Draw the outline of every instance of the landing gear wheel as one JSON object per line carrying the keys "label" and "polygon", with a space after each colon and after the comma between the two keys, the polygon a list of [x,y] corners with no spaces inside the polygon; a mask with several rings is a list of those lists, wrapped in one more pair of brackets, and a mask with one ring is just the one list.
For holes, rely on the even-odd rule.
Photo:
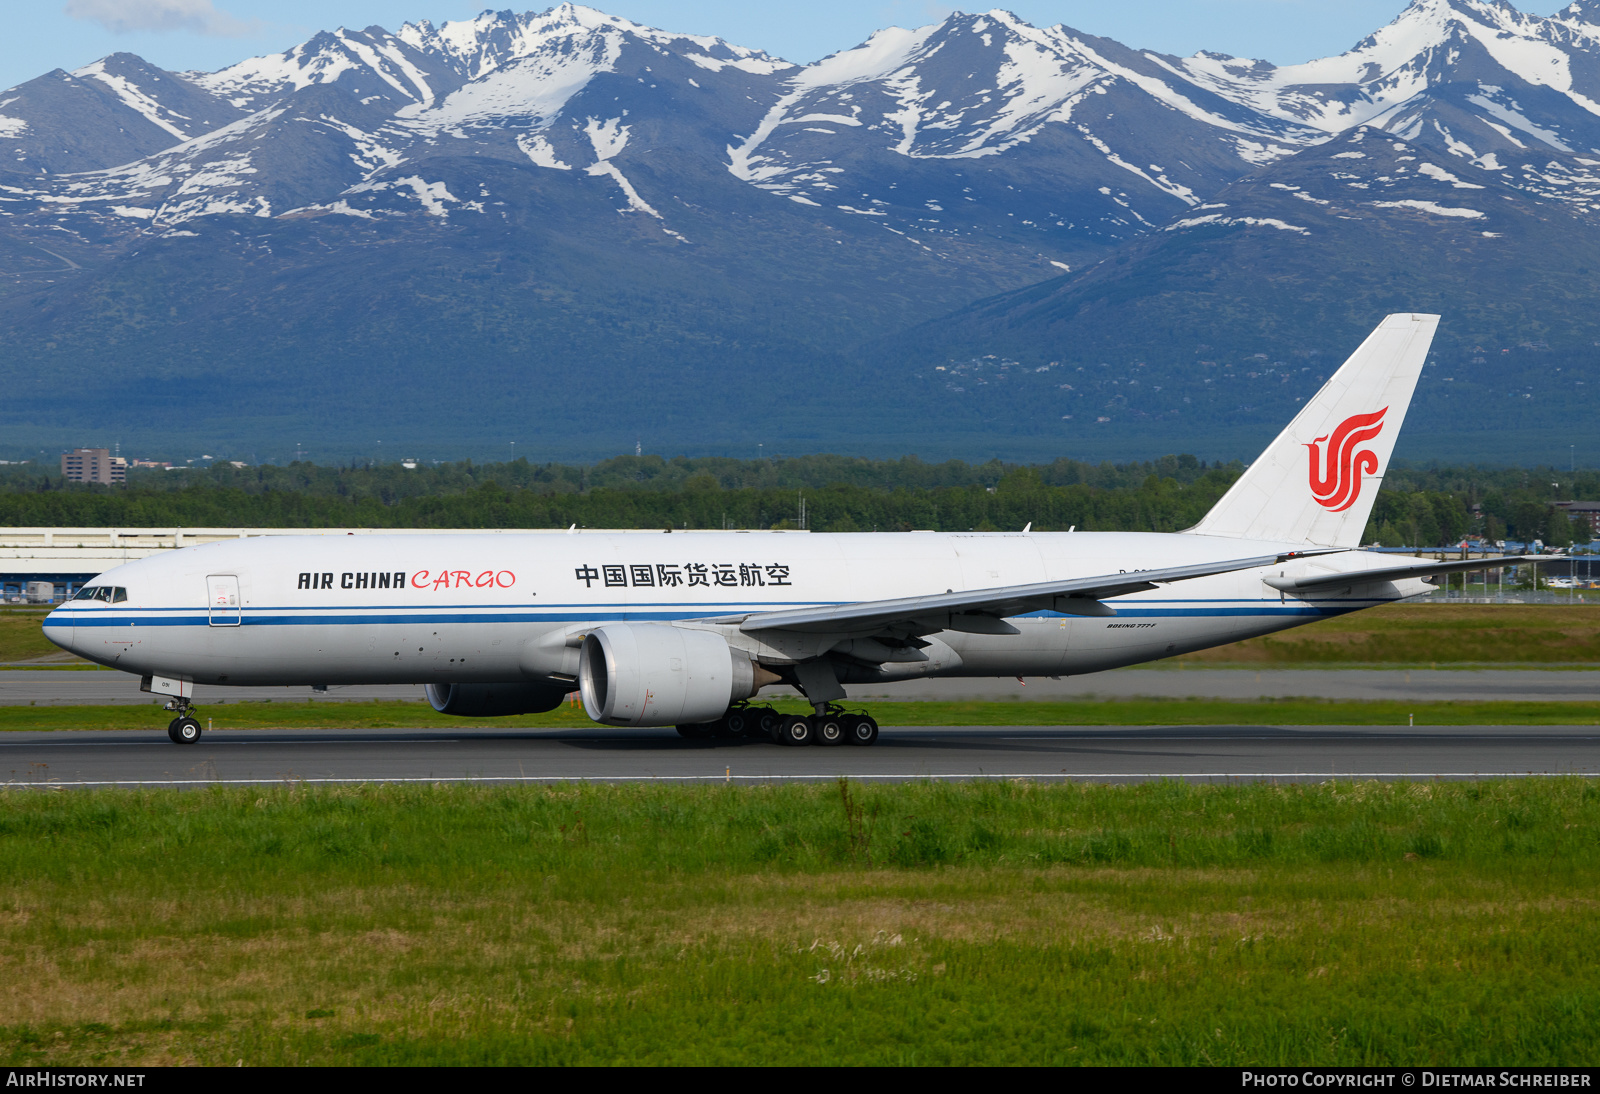
{"label": "landing gear wheel", "polygon": [[745,736],[750,732],[753,725],[752,713],[748,708],[730,709],[718,725],[718,736],[737,737]]}
{"label": "landing gear wheel", "polygon": [[823,746],[836,746],[845,744],[848,738],[848,733],[845,719],[835,715],[829,714],[814,719],[814,743]]}
{"label": "landing gear wheel", "polygon": [[846,740],[850,745],[867,746],[874,744],[878,738],[879,728],[875,720],[869,716],[863,715],[857,715],[844,718]]}
{"label": "landing gear wheel", "polygon": [[199,722],[191,717],[184,716],[175,719],[169,724],[168,731],[169,737],[175,744],[192,744],[198,742],[202,733],[202,728]]}
{"label": "landing gear wheel", "polygon": [[800,716],[786,716],[781,719],[775,737],[781,745],[802,746],[811,744],[815,735],[812,719]]}
{"label": "landing gear wheel", "polygon": [[759,708],[747,708],[747,717],[753,719],[752,735],[760,734],[775,738],[776,731],[781,719],[779,714],[771,708],[763,707]]}

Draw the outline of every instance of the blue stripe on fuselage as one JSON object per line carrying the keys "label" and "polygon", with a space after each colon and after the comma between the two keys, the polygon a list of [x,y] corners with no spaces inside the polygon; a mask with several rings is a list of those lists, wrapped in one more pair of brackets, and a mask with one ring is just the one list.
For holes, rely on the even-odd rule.
{"label": "blue stripe on fuselage", "polygon": [[[368,609],[332,608],[287,609],[311,614],[269,614],[286,609],[267,609],[260,613],[245,611],[239,625],[257,626],[407,625],[453,623],[555,623],[636,621],[667,622],[698,620],[717,613],[713,606],[697,605],[689,612],[676,605],[647,605],[635,610],[598,610],[584,605],[562,606],[577,611],[548,608],[510,612],[481,609],[444,608],[429,612]],[[1162,619],[1243,617],[1310,618],[1341,615],[1386,602],[1368,599],[1330,600],[1316,606],[1273,603],[1181,601],[1168,603],[1196,606],[1118,606],[1116,618]],[[70,620],[45,621],[45,626],[107,627],[146,626],[211,626],[210,616],[188,609],[140,609],[127,613],[108,610],[75,612]],[[1082,618],[1049,611],[1041,611],[1013,617],[1027,619],[1055,619]],[[753,615],[773,608],[746,608],[742,610]]]}

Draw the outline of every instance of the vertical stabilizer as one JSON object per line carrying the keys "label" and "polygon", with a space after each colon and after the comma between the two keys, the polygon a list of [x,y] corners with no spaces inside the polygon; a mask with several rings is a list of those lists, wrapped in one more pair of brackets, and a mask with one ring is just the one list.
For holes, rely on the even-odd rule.
{"label": "vertical stabilizer", "polygon": [[1424,314],[1398,314],[1387,316],[1297,416],[1190,533],[1228,537],[1348,547],[1358,547],[1440,318]]}

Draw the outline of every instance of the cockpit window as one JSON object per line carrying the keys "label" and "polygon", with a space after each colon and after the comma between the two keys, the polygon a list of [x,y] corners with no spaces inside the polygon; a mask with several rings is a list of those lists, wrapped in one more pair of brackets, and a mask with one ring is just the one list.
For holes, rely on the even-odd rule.
{"label": "cockpit window", "polygon": [[127,601],[127,590],[123,587],[97,586],[83,586],[73,595],[72,600],[91,600],[112,603],[118,603]]}

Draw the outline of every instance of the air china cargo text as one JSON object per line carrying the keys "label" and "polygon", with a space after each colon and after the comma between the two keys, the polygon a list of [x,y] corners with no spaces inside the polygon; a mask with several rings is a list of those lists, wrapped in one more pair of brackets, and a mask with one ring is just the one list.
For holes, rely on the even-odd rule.
{"label": "air china cargo text", "polygon": [[424,570],[409,574],[405,572],[346,572],[338,574],[337,587],[334,572],[299,573],[297,588],[301,590],[331,590],[335,588],[350,590],[415,588],[422,589],[510,588],[516,584],[516,574],[508,570],[460,571],[433,571]]}

